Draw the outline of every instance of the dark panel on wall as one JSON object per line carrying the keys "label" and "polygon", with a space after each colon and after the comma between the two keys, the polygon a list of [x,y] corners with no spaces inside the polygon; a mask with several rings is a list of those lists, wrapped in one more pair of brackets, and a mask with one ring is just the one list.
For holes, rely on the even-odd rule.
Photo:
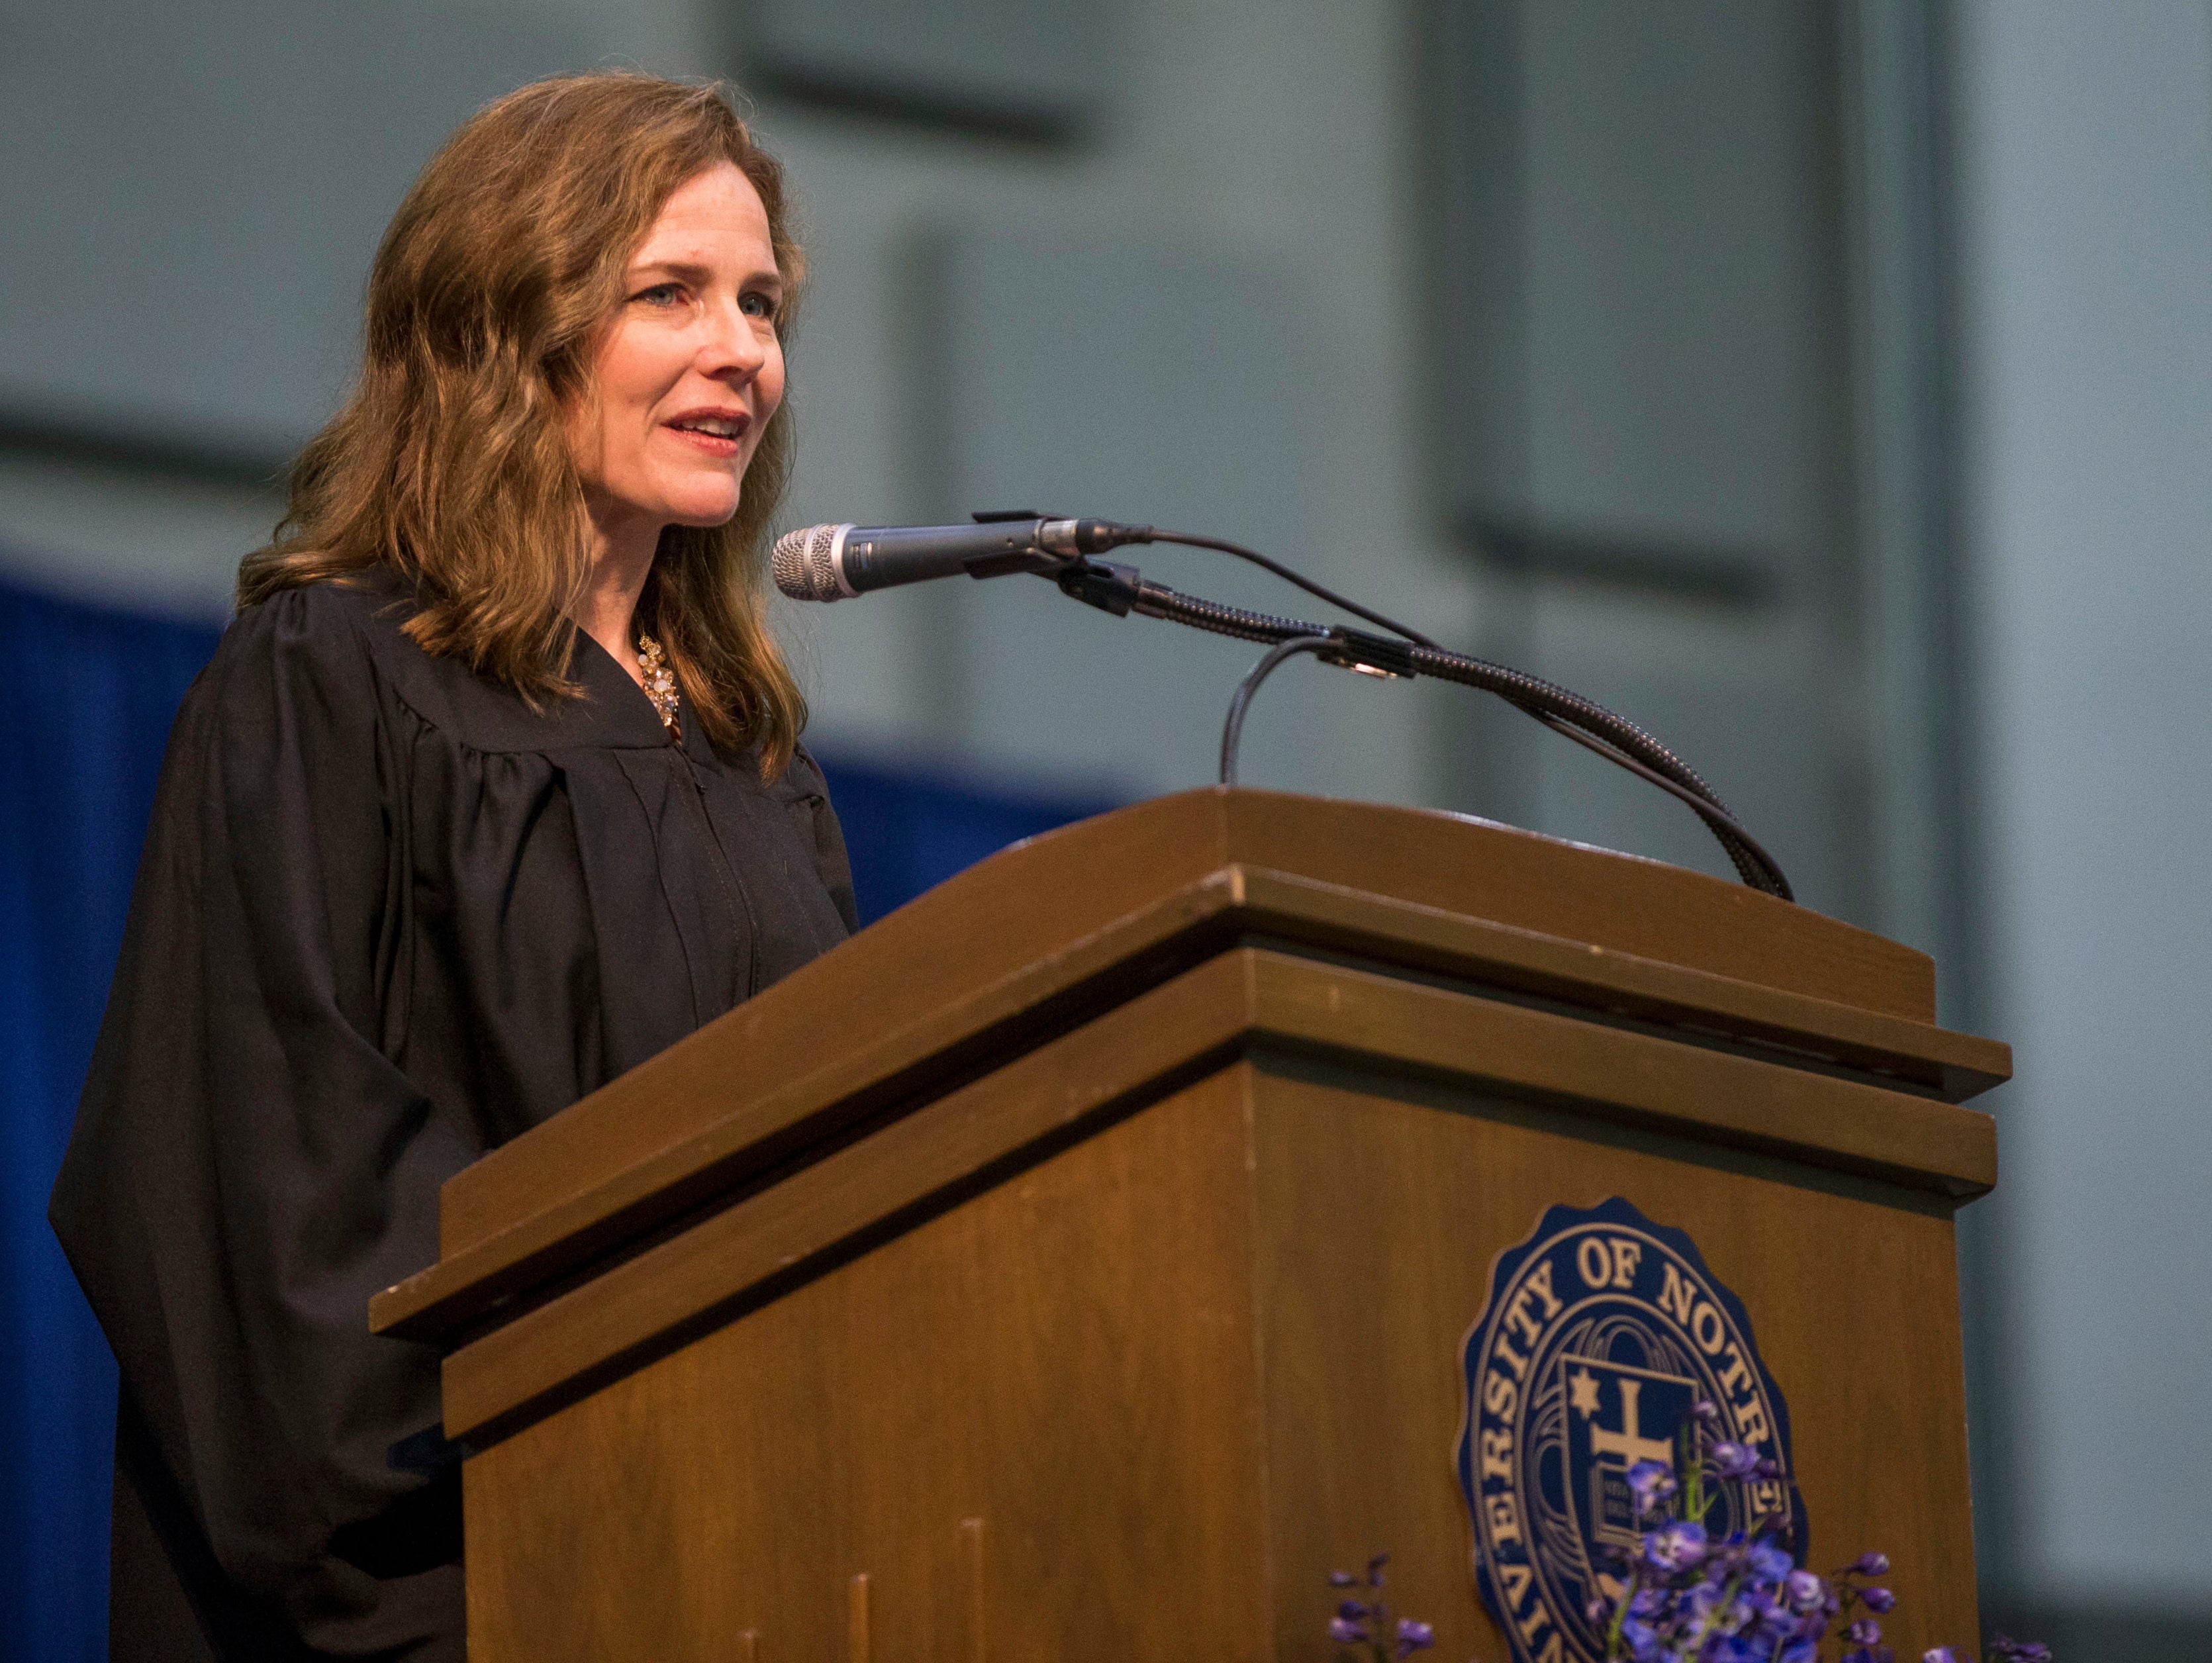
{"label": "dark panel on wall", "polygon": [[754,80],[770,88],[835,106],[933,123],[1004,130],[1048,138],[1077,135],[1096,125],[1118,77],[1121,7],[1111,0],[753,0],[747,17],[745,50]]}
{"label": "dark panel on wall", "polygon": [[1832,163],[1838,96],[1832,8],[1796,0],[1702,0],[1696,5],[1621,6],[1601,0],[1446,0],[1443,254],[1449,506],[1461,525],[1498,554],[1533,564],[1746,590],[1784,585],[1825,557],[1836,515],[1842,312],[1835,253],[1839,209]]}

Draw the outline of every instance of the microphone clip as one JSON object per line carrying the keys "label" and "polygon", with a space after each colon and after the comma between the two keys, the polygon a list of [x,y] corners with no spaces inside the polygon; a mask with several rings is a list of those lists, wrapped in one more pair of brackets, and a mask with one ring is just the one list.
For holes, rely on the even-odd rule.
{"label": "microphone clip", "polygon": [[1335,626],[1327,632],[1334,645],[1316,652],[1321,660],[1353,671],[1382,678],[1413,679],[1419,674],[1413,644]]}
{"label": "microphone clip", "polygon": [[1126,617],[1142,600],[1146,585],[1137,567],[1127,563],[1102,561],[1088,556],[1078,556],[1063,563],[1052,575],[1063,594],[1118,617]]}

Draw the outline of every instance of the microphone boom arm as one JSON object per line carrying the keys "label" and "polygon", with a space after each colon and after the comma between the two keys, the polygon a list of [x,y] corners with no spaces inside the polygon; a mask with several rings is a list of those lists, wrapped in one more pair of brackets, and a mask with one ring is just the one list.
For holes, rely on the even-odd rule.
{"label": "microphone boom arm", "polygon": [[1249,610],[1183,594],[1146,579],[1134,565],[1079,555],[1048,558],[1047,567],[1009,567],[1050,577],[1064,594],[1119,617],[1134,612],[1272,647],[1239,687],[1224,735],[1222,781],[1233,785],[1237,748],[1245,711],[1260,682],[1295,649],[1341,668],[1389,678],[1436,677],[1494,694],[1529,716],[1673,795],[1695,811],[1723,847],[1746,885],[1791,901],[1794,890],[1778,862],[1741,826],[1706,783],[1662,743],[1628,719],[1553,683],[1500,665],[1451,652],[1417,637],[1401,640]]}

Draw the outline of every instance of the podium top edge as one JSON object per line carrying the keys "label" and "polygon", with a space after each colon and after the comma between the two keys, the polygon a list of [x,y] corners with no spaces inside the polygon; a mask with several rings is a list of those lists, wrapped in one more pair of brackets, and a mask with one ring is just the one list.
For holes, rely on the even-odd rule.
{"label": "podium top edge", "polygon": [[[1936,1008],[1936,964],[1920,950],[1739,883],[1660,861],[1451,811],[1313,797],[1245,787],[1210,786],[1157,798],[1033,837],[999,853],[908,905],[994,877],[1014,881],[1014,863],[1044,849],[1125,859],[1162,843],[1211,864],[1257,865],[1913,1021],[1933,1023]],[[1176,878],[1186,882],[1193,869],[1179,864]]]}

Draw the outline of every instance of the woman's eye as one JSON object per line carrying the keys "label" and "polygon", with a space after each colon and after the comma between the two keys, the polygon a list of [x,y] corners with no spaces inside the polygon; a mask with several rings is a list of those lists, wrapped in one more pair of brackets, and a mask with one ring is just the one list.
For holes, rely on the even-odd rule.
{"label": "woman's eye", "polygon": [[657,307],[666,307],[677,304],[682,297],[682,290],[679,285],[673,283],[664,283],[644,289],[633,296],[632,300]]}
{"label": "woman's eye", "polygon": [[773,320],[776,314],[776,304],[774,298],[763,293],[750,292],[742,296],[740,301],[741,309],[747,316]]}

